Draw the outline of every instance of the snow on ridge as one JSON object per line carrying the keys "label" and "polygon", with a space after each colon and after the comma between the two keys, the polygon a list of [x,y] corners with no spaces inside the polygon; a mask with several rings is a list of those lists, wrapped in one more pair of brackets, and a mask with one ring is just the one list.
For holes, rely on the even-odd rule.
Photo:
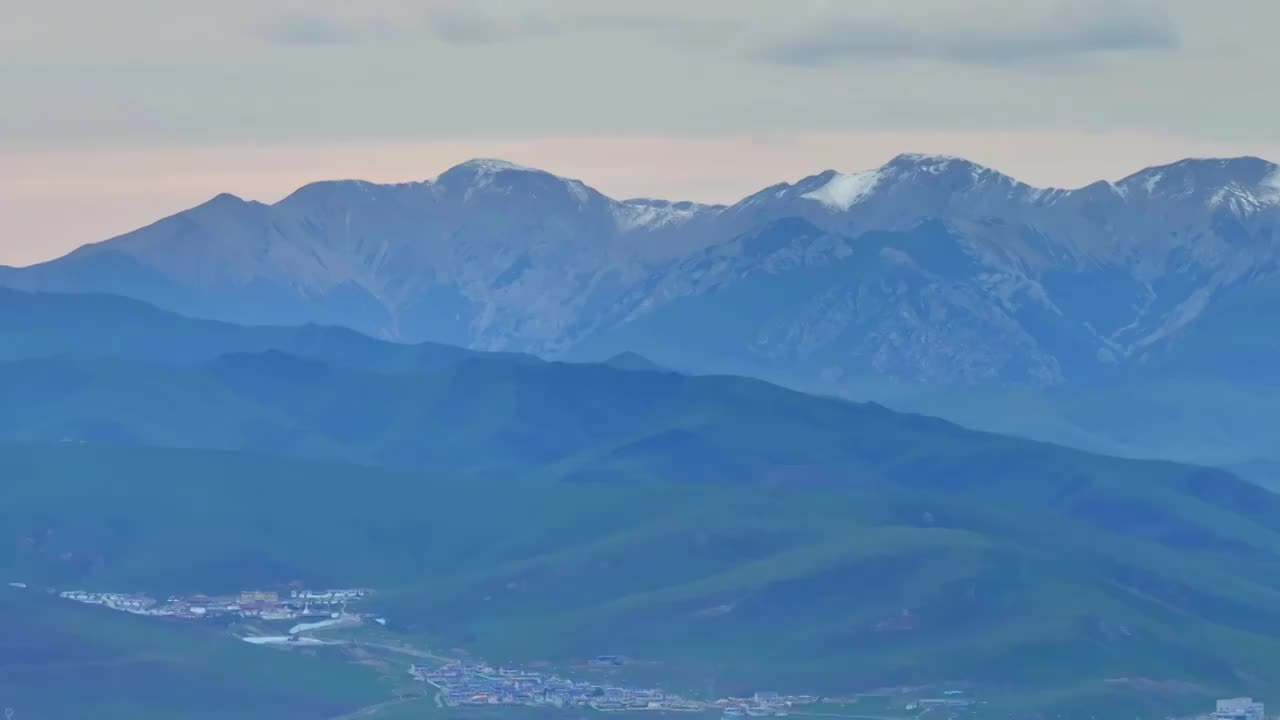
{"label": "snow on ridge", "polygon": [[805,199],[811,199],[835,211],[846,211],[869,195],[880,182],[881,173],[878,169],[859,173],[849,174],[836,173],[821,187],[800,196]]}
{"label": "snow on ridge", "polygon": [[940,176],[945,174],[952,175],[967,172],[970,182],[975,186],[1005,185],[1009,187],[1011,192],[1017,190],[1027,192],[1046,189],[1032,186],[989,167],[974,162],[962,157],[939,154],[902,153],[881,167],[881,172],[890,173],[905,179],[913,179],[923,175]]}
{"label": "snow on ridge", "polygon": [[1225,205],[1238,214],[1245,215],[1260,211],[1271,206],[1280,205],[1280,166],[1262,178],[1253,189],[1233,183],[1220,188],[1213,193],[1208,202],[1209,207],[1216,208]]}
{"label": "snow on ridge", "polygon": [[638,198],[615,203],[613,212],[618,228],[624,231],[639,229],[652,229],[683,224],[689,221],[703,211],[717,209],[717,207],[688,202],[675,202],[645,198]]}
{"label": "snow on ridge", "polygon": [[1280,204],[1280,166],[1277,166],[1259,183],[1259,187],[1262,193],[1261,198],[1269,203]]}
{"label": "snow on ridge", "polygon": [[474,169],[486,173],[491,173],[505,171],[526,171],[524,172],[536,171],[536,169],[500,159],[492,158],[477,158],[465,162],[458,165],[457,168],[463,168]]}
{"label": "snow on ridge", "polygon": [[971,162],[961,157],[942,154],[910,153],[901,153],[891,160],[889,164],[903,164],[908,163],[912,164],[936,166],[956,162],[973,164]]}
{"label": "snow on ridge", "polygon": [[500,181],[499,174],[510,171],[539,176],[556,180],[563,185],[566,191],[579,207],[584,207],[589,204],[593,190],[579,180],[568,178],[535,168],[524,166],[504,160],[491,158],[478,158],[456,165],[425,184],[438,189],[444,176],[461,172],[469,183],[464,196],[468,200],[478,191],[487,190]]}
{"label": "snow on ridge", "polygon": [[1256,210],[1260,204],[1257,197],[1236,185],[1234,184],[1219,189],[1209,198],[1208,207],[1216,208],[1226,204],[1236,213],[1241,214]]}
{"label": "snow on ridge", "polygon": [[580,207],[586,205],[589,200],[589,195],[587,187],[581,181],[564,179],[564,182],[567,189],[570,194],[575,200]]}

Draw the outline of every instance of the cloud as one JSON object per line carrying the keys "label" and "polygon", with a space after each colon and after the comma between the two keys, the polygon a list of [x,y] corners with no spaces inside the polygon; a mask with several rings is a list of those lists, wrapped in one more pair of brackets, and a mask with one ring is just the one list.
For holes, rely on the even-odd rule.
{"label": "cloud", "polygon": [[252,35],[274,45],[355,45],[401,39],[432,39],[454,46],[484,45],[533,39],[602,33],[646,34],[673,41],[704,39],[712,33],[725,33],[730,21],[711,23],[679,15],[631,12],[603,13],[589,11],[520,13],[496,12],[475,6],[437,4],[374,15],[339,17],[310,12],[276,16],[247,26]]}
{"label": "cloud", "polygon": [[1080,1],[1067,3],[1024,5],[1022,11],[994,6],[990,12],[967,11],[963,16],[942,12],[934,16],[916,18],[915,22],[889,17],[835,17],[792,32],[756,48],[752,54],[756,59],[775,64],[797,66],[826,66],[852,60],[932,60],[966,64],[1006,66],[1024,63],[1040,68],[1047,63],[1082,60],[1102,52],[1174,50],[1180,42],[1170,18],[1157,6]]}
{"label": "cloud", "polygon": [[281,45],[351,45],[365,42],[385,40],[397,34],[396,26],[386,18],[366,18],[342,21],[316,14],[305,13],[275,16],[249,26],[250,33],[272,44]]}
{"label": "cloud", "polygon": [[518,35],[538,34],[538,28],[525,26],[521,22],[502,21],[488,14],[466,10],[449,10],[432,13],[428,19],[428,24],[435,37],[453,45],[469,45],[486,44],[506,40]]}
{"label": "cloud", "polygon": [[[646,34],[669,40],[704,38],[713,28],[709,24],[693,18],[654,14],[628,13],[603,14],[595,13],[569,13],[491,14],[473,7],[466,9],[455,8],[430,14],[429,25],[439,39],[457,45],[484,44],[534,38],[555,37],[578,34],[611,33]],[[726,25],[718,22],[719,30]]]}

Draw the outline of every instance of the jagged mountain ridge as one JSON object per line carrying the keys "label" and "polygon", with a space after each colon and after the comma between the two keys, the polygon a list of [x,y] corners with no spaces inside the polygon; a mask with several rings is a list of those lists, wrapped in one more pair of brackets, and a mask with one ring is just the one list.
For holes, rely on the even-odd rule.
{"label": "jagged mountain ridge", "polygon": [[33,290],[107,292],[131,296],[186,313],[243,323],[340,323],[384,338],[451,343],[479,349],[531,352],[554,357],[604,357],[631,349],[680,370],[761,370],[832,381],[869,375],[945,383],[1060,385],[1124,369],[1177,366],[1181,355],[1204,359],[1196,334],[1237,343],[1253,371],[1276,349],[1237,333],[1238,311],[1280,297],[1280,167],[1256,158],[1186,160],[1073,190],[1036,188],[961,158],[908,154],[863,173],[825,172],[765,189],[729,206],[645,199],[615,200],[576,180],[496,160],[471,160],[425,182],[385,185],[350,180],[312,183],[271,206],[222,194],[205,204],[42,265],[0,270],[0,284]]}

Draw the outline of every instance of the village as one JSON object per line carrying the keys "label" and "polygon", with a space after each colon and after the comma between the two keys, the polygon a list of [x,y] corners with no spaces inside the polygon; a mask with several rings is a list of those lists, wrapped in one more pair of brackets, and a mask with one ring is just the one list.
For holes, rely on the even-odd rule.
{"label": "village", "polygon": [[[816,696],[786,695],[768,691],[756,692],[747,697],[696,700],[658,689],[645,689],[565,678],[553,673],[493,666],[483,661],[444,660],[442,665],[410,665],[410,676],[437,689],[436,702],[443,707],[512,706],[597,710],[601,712],[646,711],[703,713],[719,711],[724,718],[788,716],[793,708],[821,702]],[[360,626],[368,618],[383,626],[386,619],[350,610],[375,592],[366,588],[312,590],[298,587],[285,591],[247,590],[225,595],[171,595],[162,601],[147,594],[74,590],[56,593],[64,599],[139,615],[196,620],[209,619],[281,621],[296,621],[286,635],[247,635],[239,639],[256,645],[307,646],[336,644],[316,637],[317,632]],[[625,663],[619,656],[603,655],[590,660],[592,666],[613,666]],[[968,699],[950,697],[936,701],[922,700],[920,706],[935,701],[952,708],[968,704]]]}
{"label": "village", "polygon": [[[513,706],[595,710],[600,712],[645,711],[704,713],[719,712],[726,719],[814,714],[803,706],[841,701],[809,695],[788,695],[760,690],[749,696],[702,700],[690,699],[666,691],[571,679],[553,673],[493,666],[483,661],[442,660],[435,666],[413,664],[407,669],[412,678],[436,689],[436,703],[443,707]],[[60,598],[134,614],[195,620],[219,618],[298,622],[283,636],[248,636],[239,638],[253,644],[310,645],[335,644],[315,638],[313,632],[359,626],[368,618],[383,626],[386,619],[366,613],[352,612],[348,607],[369,598],[375,591],[365,588],[315,590],[298,587],[286,591],[248,590],[226,595],[170,595],[163,602],[147,594],[72,590],[56,593]],[[953,689],[932,697],[917,697],[897,706],[913,718],[937,710],[944,710],[943,717],[954,717],[980,703],[967,692]],[[1198,716],[1195,720],[1266,720],[1263,704],[1247,697],[1219,700],[1215,711]],[[619,656],[603,655],[590,660],[592,666],[611,666],[625,663]],[[24,583],[9,583],[10,587],[27,589]]]}
{"label": "village", "polygon": [[102,592],[78,590],[63,591],[57,594],[65,599],[138,615],[165,616],[187,619],[199,619],[225,617],[254,618],[265,620],[280,620],[331,619],[351,615],[347,610],[348,603],[356,603],[370,596],[372,591],[364,588],[315,590],[296,588],[283,593],[265,590],[245,590],[233,595],[214,595],[196,594],[189,596],[172,595],[161,601],[143,593]]}
{"label": "village", "polygon": [[436,688],[440,704],[449,707],[487,705],[541,706],[559,708],[589,708],[599,711],[630,711],[703,712],[721,710],[725,717],[750,716],[786,716],[791,706],[817,702],[817,698],[809,696],[782,696],[774,692],[759,692],[748,698],[722,699],[715,701],[692,700],[657,689],[639,689],[567,679],[553,674],[506,668],[495,668],[483,662],[453,662],[436,668],[413,665],[408,670],[413,677]]}

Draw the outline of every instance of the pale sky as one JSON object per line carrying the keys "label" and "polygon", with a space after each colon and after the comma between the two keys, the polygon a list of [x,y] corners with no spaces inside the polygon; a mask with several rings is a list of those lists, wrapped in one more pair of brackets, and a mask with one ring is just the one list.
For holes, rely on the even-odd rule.
{"label": "pale sky", "polygon": [[848,171],[877,166],[901,151],[962,155],[1038,185],[1076,186],[1189,156],[1257,155],[1280,161],[1280,55],[1274,43],[1280,4],[1269,0],[806,0],[219,0],[0,0],[0,263],[27,265],[131,229],[224,192],[271,202],[311,180],[351,177],[380,181],[422,180],[470,157],[499,157],[580,179],[615,197],[647,196],[730,202],[764,186],[831,168]]}

